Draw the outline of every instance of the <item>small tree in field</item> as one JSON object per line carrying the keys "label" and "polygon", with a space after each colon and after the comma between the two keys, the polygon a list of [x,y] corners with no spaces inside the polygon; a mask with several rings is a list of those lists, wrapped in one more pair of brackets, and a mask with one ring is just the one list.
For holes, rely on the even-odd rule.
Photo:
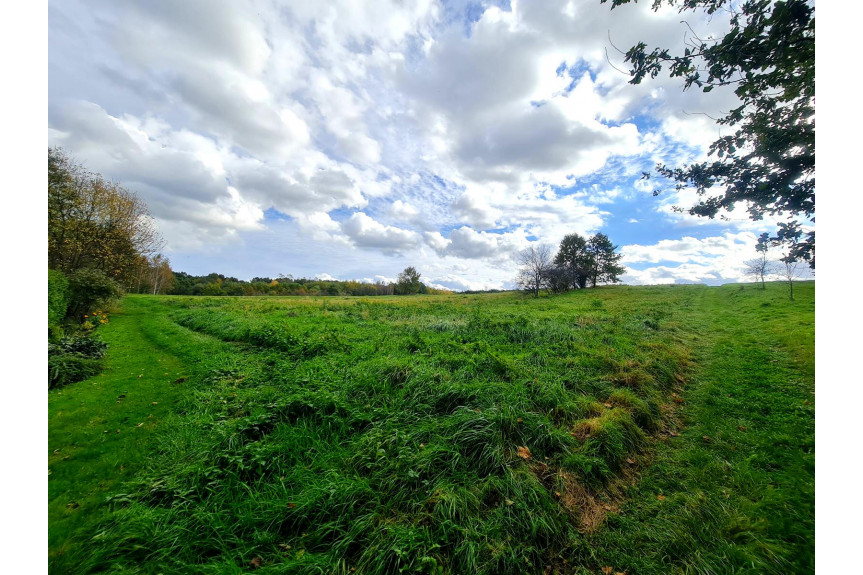
{"label": "small tree in field", "polygon": [[777,263],[767,258],[767,246],[761,243],[757,249],[759,253],[759,257],[744,262],[744,274],[749,277],[761,282],[762,289],[766,289],[765,281],[765,277],[778,272],[778,268]]}
{"label": "small tree in field", "polygon": [[796,279],[799,279],[802,273],[802,267],[801,262],[792,255],[789,254],[782,258],[781,262],[783,266],[782,273],[788,283],[789,289],[789,297],[793,302],[793,284]]}
{"label": "small tree in field", "polygon": [[537,246],[532,246],[519,252],[516,259],[520,267],[516,280],[517,285],[526,291],[532,292],[537,298],[541,289],[547,289],[552,265],[552,259],[551,248],[544,243]]}

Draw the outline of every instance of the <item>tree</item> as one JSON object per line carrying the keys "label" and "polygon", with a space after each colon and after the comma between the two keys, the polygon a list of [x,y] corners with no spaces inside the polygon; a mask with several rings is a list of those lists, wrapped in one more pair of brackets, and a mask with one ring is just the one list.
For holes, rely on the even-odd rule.
{"label": "tree", "polygon": [[86,315],[93,313],[98,308],[106,306],[121,295],[121,286],[101,270],[94,268],[80,268],[69,275],[69,303],[66,315],[80,322],[84,321]]}
{"label": "tree", "polygon": [[554,259],[554,264],[566,272],[568,288],[585,288],[588,277],[588,270],[590,266],[590,256],[587,251],[587,239],[576,233],[566,235],[560,243],[559,250]]}
{"label": "tree", "polygon": [[567,291],[573,289],[572,280],[569,270],[561,266],[553,264],[549,268],[547,274],[547,288],[553,293],[562,293]]}
{"label": "tree", "polygon": [[396,293],[401,294],[415,294],[420,292],[422,285],[420,281],[421,276],[414,267],[410,266],[398,275],[398,279],[396,285]]}
{"label": "tree", "polygon": [[[666,0],[682,12],[704,10],[709,16],[724,9],[731,13],[731,30],[719,40],[702,39],[690,31],[686,36],[686,46],[682,55],[671,55],[668,49],[655,48],[650,52],[642,41],[626,52],[625,59],[630,65],[631,84],[638,84],[647,76],[654,79],[666,65],[671,77],[683,77],[685,90],[694,85],[706,93],[718,86],[733,86],[741,104],[716,122],[735,129],[734,134],[721,137],[710,146],[712,160],[681,167],[656,166],[659,174],[676,182],[676,189],[695,187],[700,201],[688,210],[690,214],[714,218],[722,209],[731,210],[739,203],[746,203],[750,219],[760,220],[766,215],[784,217],[775,234],[767,239],[774,245],[785,244],[795,261],[803,260],[815,267],[815,231],[804,232],[799,223],[800,216],[814,224],[815,206],[815,34],[814,3],[803,0],[744,0],[739,4],[730,0]],[[612,9],[630,0],[611,0]],[[656,10],[665,2],[654,0],[652,9]]]}
{"label": "tree", "polygon": [[587,241],[586,250],[588,260],[586,271],[592,287],[596,287],[600,283],[615,283],[619,281],[619,276],[625,272],[625,268],[617,264],[623,255],[616,253],[618,246],[614,246],[610,240],[605,234],[597,233]]}
{"label": "tree", "polygon": [[82,166],[74,163],[61,149],[49,148],[48,155],[48,254],[49,268],[59,270],[67,274],[86,268],[99,269],[126,289],[133,289],[140,276],[140,258],[154,257],[162,247],[163,241],[143,201],[130,191],[115,183],[104,180],[101,176],[85,171]]}
{"label": "tree", "polygon": [[766,289],[765,281],[765,277],[774,273],[777,271],[776,263],[768,258],[767,247],[765,244],[759,244],[756,249],[759,253],[759,257],[744,262],[745,267],[744,272],[746,276],[752,277],[761,282],[762,289]]}
{"label": "tree", "polygon": [[782,264],[782,272],[789,286],[789,297],[792,302],[793,300],[793,284],[795,280],[800,278],[801,273],[800,266],[800,262],[790,250],[780,261]]}
{"label": "tree", "polygon": [[532,246],[518,253],[516,258],[517,262],[520,266],[516,279],[516,283],[520,288],[533,293],[534,297],[538,297],[540,289],[548,289],[548,284],[552,260],[551,249],[547,244],[541,244],[537,246]]}
{"label": "tree", "polygon": [[160,254],[149,259],[150,283],[152,287],[152,294],[169,293],[173,288],[173,284],[174,278],[173,273],[170,267],[170,261]]}

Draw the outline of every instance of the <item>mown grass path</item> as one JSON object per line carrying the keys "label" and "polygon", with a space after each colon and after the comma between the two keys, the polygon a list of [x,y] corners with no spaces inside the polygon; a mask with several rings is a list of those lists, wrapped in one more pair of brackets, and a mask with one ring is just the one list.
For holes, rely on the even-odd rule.
{"label": "mown grass path", "polygon": [[653,465],[646,470],[618,516],[611,516],[605,528],[587,540],[598,563],[629,573],[814,573],[815,476],[814,431],[814,283],[804,283],[795,290],[796,302],[788,302],[786,287],[776,283],[763,292],[748,285],[745,292],[734,286],[702,291],[685,320],[695,358],[690,380],[679,409],[680,435],[657,444]]}
{"label": "mown grass path", "polygon": [[[326,544],[304,543],[289,525],[276,534],[265,531],[265,517],[295,517],[310,533],[323,520],[334,529],[352,518],[325,511],[353,501],[353,492],[381,498],[362,519],[375,534],[381,508],[387,513],[391,502],[370,488],[375,483],[338,472],[353,432],[341,430],[342,410],[354,410],[342,387],[369,394],[362,359],[368,354],[370,386],[389,381],[377,401],[408,401],[408,391],[438,374],[473,377],[463,366],[469,356],[453,361],[453,371],[445,371],[447,355],[431,367],[418,363],[438,345],[448,345],[451,330],[473,338],[451,313],[458,302],[484,303],[489,338],[502,328],[520,342],[532,333],[563,338],[574,325],[586,339],[578,354],[588,359],[624,356],[610,365],[627,367],[626,334],[658,334],[686,351],[691,362],[685,386],[669,405],[679,427],[654,441],[635,467],[640,477],[597,530],[586,534],[571,530],[566,548],[556,550],[550,572],[598,573],[605,567],[631,575],[678,573],[806,573],[814,571],[814,282],[795,287],[796,302],[789,302],[784,286],[774,283],[764,292],[752,286],[645,288],[612,288],[536,300],[503,294],[482,298],[436,298],[426,331],[418,331],[408,306],[425,305],[420,298],[375,303],[377,310],[358,300],[230,300],[238,305],[258,305],[282,314],[293,306],[307,306],[308,312],[286,317],[341,330],[347,317],[357,329],[376,330],[375,312],[387,319],[390,307],[405,306],[405,327],[378,360],[375,339],[379,331],[338,332],[333,340],[304,339],[304,346],[355,341],[356,355],[284,360],[284,353],[231,342],[246,320],[259,321],[254,308],[189,317],[218,319],[197,332],[175,322],[190,311],[170,312],[160,298],[128,298],[101,335],[110,345],[106,373],[49,394],[49,563],[54,573],[111,571],[203,571],[200,556],[188,549],[191,542],[215,556],[206,572],[237,573],[248,570],[252,557],[265,556],[261,572],[286,572],[288,556],[299,572],[312,572],[311,554],[319,567],[336,569]],[[153,470],[161,458],[176,460],[175,510],[135,503],[118,516],[104,501]],[[263,476],[233,484],[207,452],[211,442],[229,450],[226,466],[248,450],[260,450],[263,459],[237,462],[265,466],[279,458],[283,475],[297,468],[299,482],[286,500],[284,494],[269,500],[272,481]],[[307,395],[292,410],[320,402],[327,413],[296,411],[297,425],[278,424],[271,440],[258,438],[257,418],[267,404],[299,390]],[[490,373],[521,373],[522,363],[556,386],[556,375],[534,351],[512,356],[483,344],[473,353],[490,355]],[[460,508],[473,494],[451,487],[452,520],[474,525],[473,513],[524,513],[527,522],[540,516],[522,500]],[[226,482],[199,506],[178,490],[203,472]],[[599,396],[612,390],[593,362],[575,379]],[[412,422],[358,406],[360,416],[415,433]],[[416,451],[408,448],[404,457],[410,464],[395,481],[406,481],[403,498],[416,491]],[[226,523],[213,534],[231,539],[223,544],[191,531],[199,517]],[[250,437],[242,444],[230,433],[215,443],[204,429],[241,424]],[[469,386],[498,384],[441,383],[460,404],[475,407]],[[488,424],[484,411],[458,409],[441,420]],[[408,515],[391,515],[406,534],[425,533]],[[112,545],[92,540],[104,530],[114,530]],[[449,447],[426,443],[423,453],[448,453]],[[245,467],[237,476],[257,477],[257,468]],[[297,449],[285,454],[280,441],[296,442]],[[451,345],[452,353],[463,353],[473,344]],[[282,332],[258,331],[262,342]],[[524,468],[509,478],[533,479]],[[444,388],[417,388],[420,397]],[[526,325],[511,319],[513,312],[529,319]],[[445,573],[451,556],[438,555]],[[278,341],[294,351],[296,340]],[[177,431],[173,436],[155,432],[161,428]],[[678,306],[661,314],[660,305]]]}
{"label": "mown grass path", "polygon": [[182,361],[164,348],[164,340],[171,332],[162,332],[165,323],[146,318],[148,308],[132,304],[111,315],[110,324],[101,328],[99,334],[109,345],[105,371],[98,376],[49,393],[48,410],[49,448],[49,562],[65,553],[69,535],[105,519],[110,514],[104,499],[138,473],[150,457],[156,456],[154,434],[185,392],[184,384],[189,372]]}

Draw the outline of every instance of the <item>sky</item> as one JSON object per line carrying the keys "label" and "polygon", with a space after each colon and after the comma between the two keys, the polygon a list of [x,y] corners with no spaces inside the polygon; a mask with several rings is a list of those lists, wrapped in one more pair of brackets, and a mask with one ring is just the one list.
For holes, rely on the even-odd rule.
{"label": "sky", "polygon": [[695,202],[694,191],[667,189],[654,198],[655,181],[640,178],[659,162],[675,165],[705,159],[710,142],[730,131],[713,120],[736,105],[731,90],[683,91],[681,81],[662,76],[631,86],[621,52],[638,42],[678,49],[691,29],[703,37],[725,34],[728,15],[652,11],[648,2],[613,9],[595,0],[514,2],[418,1],[241,2],[137,0],[48,2],[48,143],[62,148],[85,167],[127,187],[145,200],[166,241],[165,251],[174,270],[199,275],[215,272],[244,279],[283,275],[390,282],[407,266],[416,266],[426,284],[451,290],[513,288],[518,251],[541,242],[556,246],[567,233],[605,233],[619,249],[626,284],[695,283],[718,284],[746,280],[743,261],[754,258],[757,235],[774,229],[775,220],[749,221],[744,205],[718,219],[699,218],[672,210]]}

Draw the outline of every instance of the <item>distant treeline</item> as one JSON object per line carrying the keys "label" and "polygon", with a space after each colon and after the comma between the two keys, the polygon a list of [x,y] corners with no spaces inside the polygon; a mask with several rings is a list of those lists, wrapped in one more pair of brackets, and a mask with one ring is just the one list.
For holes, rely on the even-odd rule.
{"label": "distant treeline", "polygon": [[407,285],[396,282],[392,283],[378,282],[373,284],[356,281],[347,281],[295,278],[289,275],[275,278],[263,277],[256,277],[249,281],[214,273],[203,276],[195,276],[182,272],[173,272],[173,287],[166,293],[178,295],[235,296],[272,295],[277,296],[312,296],[329,295],[333,296],[344,295],[359,296],[400,295],[412,293],[429,294],[443,294],[452,292],[431,288],[420,282],[418,291],[413,290]]}

